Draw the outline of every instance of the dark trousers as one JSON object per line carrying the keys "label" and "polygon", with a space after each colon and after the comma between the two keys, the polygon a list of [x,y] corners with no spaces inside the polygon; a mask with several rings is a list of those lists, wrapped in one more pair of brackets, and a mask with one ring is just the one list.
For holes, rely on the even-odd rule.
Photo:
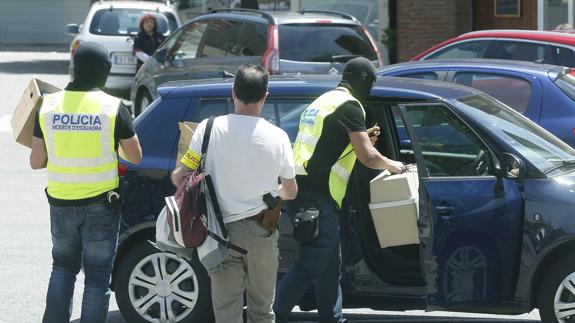
{"label": "dark trousers", "polygon": [[276,323],[288,322],[289,314],[298,303],[310,285],[314,282],[316,303],[318,307],[319,319],[321,323],[343,322],[342,309],[342,292],[340,284],[342,264],[340,238],[340,215],[335,203],[328,194],[323,194],[303,189],[299,191],[298,195],[295,200],[286,202],[286,210],[292,221],[300,206],[310,200],[317,202],[322,211],[319,222],[319,234],[317,239],[311,243],[300,243],[298,258],[280,282],[277,289],[273,309],[276,315]]}

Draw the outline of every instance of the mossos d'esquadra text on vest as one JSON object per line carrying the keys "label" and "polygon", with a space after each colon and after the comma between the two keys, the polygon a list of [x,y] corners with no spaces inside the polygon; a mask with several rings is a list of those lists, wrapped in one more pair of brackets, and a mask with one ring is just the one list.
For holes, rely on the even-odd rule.
{"label": "mossos d'esquadra text on vest", "polygon": [[101,116],[97,115],[83,114],[73,114],[57,113],[52,115],[52,124],[51,126],[53,130],[59,130],[82,131],[102,131],[102,125]]}

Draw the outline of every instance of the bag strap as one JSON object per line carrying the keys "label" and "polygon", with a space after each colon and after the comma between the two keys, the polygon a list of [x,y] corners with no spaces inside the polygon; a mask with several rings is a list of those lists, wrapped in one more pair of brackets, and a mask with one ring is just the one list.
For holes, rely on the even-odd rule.
{"label": "bag strap", "polygon": [[207,123],[202,142],[201,152],[202,158],[206,154],[209,143],[211,132],[215,118],[215,116],[210,116]]}
{"label": "bag strap", "polygon": [[217,197],[215,193],[213,182],[211,178],[211,176],[207,175],[206,174],[205,179],[209,193],[211,202],[212,202],[212,206],[216,215],[216,217],[221,228],[223,237],[227,239],[228,235],[227,229],[225,224],[223,220],[223,218]]}

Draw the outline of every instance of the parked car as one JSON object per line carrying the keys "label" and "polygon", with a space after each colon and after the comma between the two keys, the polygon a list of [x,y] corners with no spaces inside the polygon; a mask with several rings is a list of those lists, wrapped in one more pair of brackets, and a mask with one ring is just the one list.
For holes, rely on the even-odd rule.
{"label": "parked car", "polygon": [[309,11],[303,12],[269,12],[241,9],[223,9],[209,12],[194,19],[178,30],[158,49],[153,57],[138,72],[131,89],[131,100],[134,104],[134,112],[137,116],[150,102],[158,96],[157,87],[162,83],[175,80],[220,77],[233,74],[241,63],[254,63],[263,65],[270,74],[339,74],[348,60],[354,57],[361,56],[367,57],[378,66],[382,66],[382,61],[376,44],[358,20],[348,14]]}
{"label": "parked car", "polygon": [[[366,106],[368,126],[378,122],[383,132],[376,148],[389,157],[417,165],[420,191],[418,228],[395,225],[394,230],[419,232],[420,243],[381,249],[369,209],[369,181],[380,172],[357,165],[352,176],[342,213],[344,306],[400,310],[417,309],[465,311],[491,313],[520,314],[538,307],[545,323],[563,322],[572,312],[575,293],[572,286],[575,275],[575,197],[575,151],[570,147],[522,115],[475,89],[450,83],[405,78],[379,78]],[[224,115],[234,111],[230,95],[233,79],[217,79],[173,82],[160,89],[158,98],[134,122],[145,155],[141,163],[135,166],[122,160],[120,167],[124,199],[120,242],[113,274],[113,285],[120,310],[128,322],[148,322],[167,317],[174,322],[208,322],[211,314],[209,277],[196,258],[188,262],[152,247],[147,241],[154,241],[156,218],[164,204],[164,197],[175,193],[168,174],[175,168],[179,135],[178,121],[198,121],[213,115]],[[291,140],[295,139],[300,114],[316,97],[337,85],[339,78],[332,75],[272,76],[262,117],[286,130]],[[297,256],[297,245],[292,237],[292,226],[287,216],[282,216],[280,226],[280,276],[285,273]],[[314,309],[314,296],[302,299],[300,307],[305,310]]]}
{"label": "parked car", "polygon": [[[165,2],[119,1],[102,1],[93,3],[82,25],[70,24],[66,26],[66,33],[75,36],[70,47],[71,58],[84,41],[91,41],[99,43],[106,47],[109,52],[112,66],[106,85],[107,88],[127,98],[136,70],[136,57],[132,54],[133,38],[138,32],[140,19],[143,15],[150,13],[155,15],[158,23],[158,31],[166,36],[178,29],[181,24],[176,9]],[[73,79],[73,60],[70,58],[69,73]]]}
{"label": "parked car", "polygon": [[445,81],[473,87],[486,93],[521,113],[573,147],[575,147],[575,78],[569,68],[550,65],[516,61],[476,59],[436,59],[427,61],[417,61],[391,65],[378,70],[378,76],[394,76]]}
{"label": "parked car", "polygon": [[550,64],[571,67],[575,67],[575,35],[562,32],[551,32],[524,30],[482,30],[463,34],[459,36],[445,41],[426,50],[412,58],[410,61],[436,59],[467,58],[486,58],[516,60]]}

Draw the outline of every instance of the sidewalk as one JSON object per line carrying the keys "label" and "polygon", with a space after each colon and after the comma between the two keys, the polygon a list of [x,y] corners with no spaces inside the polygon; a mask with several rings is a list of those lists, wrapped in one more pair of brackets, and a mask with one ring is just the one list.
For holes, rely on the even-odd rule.
{"label": "sidewalk", "polygon": [[0,52],[47,52],[68,53],[70,44],[0,44]]}

